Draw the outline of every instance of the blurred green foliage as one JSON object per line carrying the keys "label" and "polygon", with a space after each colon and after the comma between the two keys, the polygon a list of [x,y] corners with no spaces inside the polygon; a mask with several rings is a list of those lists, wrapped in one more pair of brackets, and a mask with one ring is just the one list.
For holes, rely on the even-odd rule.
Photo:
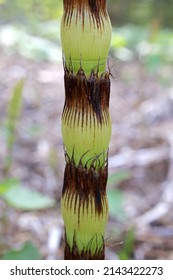
{"label": "blurred green foliage", "polygon": [[[107,0],[108,4],[108,7],[112,22],[117,26],[126,24],[131,23],[138,25],[147,25],[154,22],[165,27],[173,27],[173,19],[172,15],[173,7],[173,0],[123,0]],[[12,1],[10,0],[0,0],[0,22],[18,21],[25,22],[29,19],[30,20],[36,20],[40,21],[45,20],[54,20],[60,17],[62,10],[62,6],[63,0],[29,0],[25,1],[17,0]]]}
{"label": "blurred green foliage", "polygon": [[125,170],[113,174],[108,176],[108,186],[107,193],[109,205],[109,213],[111,217],[121,220],[123,220],[125,219],[124,206],[124,201],[123,193],[118,189],[116,187],[119,183],[130,178],[130,172],[129,172],[126,170]]}
{"label": "blurred green foliage", "polygon": [[171,0],[123,0],[125,1],[119,0],[107,0],[108,2],[108,7],[110,16],[112,21],[114,25],[123,25],[128,23],[132,23],[136,25],[143,25],[154,24],[159,25],[163,27],[173,27],[173,19],[172,15],[173,7],[173,1]]}
{"label": "blurred green foliage", "polygon": [[4,175],[7,177],[2,181],[0,181],[0,196],[5,200],[7,204],[18,209],[23,210],[38,210],[47,208],[55,206],[55,200],[47,196],[40,193],[41,192],[34,191],[28,188],[23,188],[20,183],[19,179],[9,178],[10,172],[11,167],[12,169],[13,153],[12,154],[15,143],[16,139],[16,134],[19,122],[19,118],[22,110],[22,96],[24,84],[24,80],[22,79],[17,83],[12,91],[12,94],[8,104],[6,119],[4,126],[5,137],[7,149],[6,161],[4,163]]}
{"label": "blurred green foliage", "polygon": [[163,29],[153,30],[149,27],[145,27],[132,25],[127,25],[121,27],[113,28],[112,40],[110,52],[113,56],[117,57],[121,60],[126,61],[130,61],[138,59],[146,65],[147,70],[151,70],[155,71],[160,66],[165,63],[173,63],[173,57],[172,55],[173,51],[173,31],[167,28]]}
{"label": "blurred green foliage", "polygon": [[15,249],[11,249],[6,252],[1,258],[1,260],[39,260],[41,259],[41,255],[38,249],[35,244],[29,241],[21,245],[23,246],[17,250]]}
{"label": "blurred green foliage", "polygon": [[7,110],[6,125],[4,126],[4,130],[6,135],[7,153],[6,161],[4,164],[4,170],[8,175],[8,172],[12,164],[12,152],[15,140],[16,133],[18,122],[19,117],[21,112],[22,104],[22,94],[24,83],[23,79],[22,81],[21,79],[16,85],[13,90],[11,98],[9,101]]}
{"label": "blurred green foliage", "polygon": [[12,1],[10,0],[0,0],[0,21],[1,23],[12,22],[21,22],[25,23],[29,20],[35,21],[50,20],[59,18],[62,12],[62,1],[60,0],[29,0],[25,1],[17,0]]}
{"label": "blurred green foliage", "polygon": [[[3,164],[3,173],[4,179],[0,181],[0,200],[3,200],[5,203],[5,207],[3,212],[0,217],[0,237],[2,236],[1,230],[7,226],[9,222],[8,211],[7,212],[8,207],[12,207],[22,211],[33,211],[47,209],[55,206],[56,201],[48,196],[32,189],[23,187],[19,179],[10,177],[10,171],[12,167],[13,157],[13,149],[15,144],[16,138],[16,133],[19,125],[21,110],[22,112],[22,96],[24,84],[24,80],[22,79],[15,85],[12,91],[11,97],[8,103],[7,110],[6,119],[4,123],[3,128],[6,144],[6,160]],[[3,255],[4,247],[4,242],[2,238],[0,238],[0,255],[0,259],[7,260],[27,260],[31,259],[34,260],[41,259],[40,253],[37,247],[32,242],[28,242],[24,243],[20,249],[18,250],[12,248]]]}
{"label": "blurred green foliage", "polygon": [[128,230],[125,237],[122,248],[121,249],[118,254],[120,260],[128,260],[132,259],[134,246],[135,244],[135,230],[132,228]]}
{"label": "blurred green foliage", "polygon": [[[173,32],[171,28],[173,24],[172,9],[173,11],[173,1],[171,0],[107,0],[109,12],[113,26],[113,31],[112,42],[110,52],[112,56],[124,61],[131,61],[137,59],[144,63],[148,70],[156,71],[164,63],[173,63],[172,49],[173,43]],[[61,61],[62,55],[60,40],[60,17],[62,14],[63,0],[31,0],[25,1],[17,0],[13,1],[9,0],[0,0],[0,45],[4,46],[7,51],[10,47],[10,51],[19,53],[21,55],[31,59],[46,60],[53,62]]]}
{"label": "blurred green foliage", "polygon": [[6,191],[2,194],[3,199],[5,200],[8,205],[14,207],[14,208],[26,211],[32,211],[45,209],[50,208],[55,206],[55,200],[51,198],[46,195],[28,188],[24,188],[19,182],[19,186],[12,185],[11,188]]}

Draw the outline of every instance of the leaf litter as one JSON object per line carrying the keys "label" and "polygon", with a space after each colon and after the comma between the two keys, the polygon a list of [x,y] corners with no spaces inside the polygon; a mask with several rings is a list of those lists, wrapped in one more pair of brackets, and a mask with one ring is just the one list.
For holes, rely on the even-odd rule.
{"label": "leaf litter", "polygon": [[[110,110],[112,121],[112,136],[109,151],[109,171],[111,183],[107,188],[115,199],[111,199],[110,204],[111,213],[108,223],[106,233],[106,259],[117,259],[121,257],[135,259],[173,259],[173,207],[172,203],[173,193],[173,133],[173,102],[172,65],[163,65],[154,72],[148,70],[146,65],[138,61],[129,62],[113,61],[114,67],[118,75],[118,79],[112,79]],[[0,206],[0,251],[2,256],[9,250],[23,249],[22,245],[30,241],[38,247],[43,259],[63,259],[63,225],[60,210],[60,200],[63,181],[64,159],[61,132],[61,114],[64,102],[63,75],[62,65],[43,61],[34,61],[15,54],[0,52],[0,94],[1,98],[0,107],[0,181],[4,181],[3,164],[7,152],[3,129],[6,121],[6,112],[12,90],[21,77],[25,79],[22,110],[16,130],[16,138],[12,152],[13,162],[9,175],[12,178],[17,178],[24,188],[39,192],[57,202],[53,208],[47,208],[43,210],[25,211],[11,207],[1,198]],[[116,203],[118,198],[118,214],[111,203]],[[126,175],[121,180],[117,179],[120,173]],[[129,234],[133,229],[133,235],[129,240]]]}

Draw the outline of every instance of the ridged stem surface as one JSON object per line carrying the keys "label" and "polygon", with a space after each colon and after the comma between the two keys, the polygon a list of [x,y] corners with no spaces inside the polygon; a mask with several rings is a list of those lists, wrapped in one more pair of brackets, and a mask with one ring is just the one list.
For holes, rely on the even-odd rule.
{"label": "ridged stem surface", "polygon": [[65,152],[66,167],[65,168],[63,189],[61,203],[61,209],[65,227],[65,259],[104,259],[104,233],[108,217],[108,205],[106,193],[106,188],[108,172],[108,149],[111,133],[111,122],[109,112],[110,82],[109,73],[105,70],[107,57],[111,38],[111,26],[108,14],[106,8],[106,0],[64,0],[64,12],[61,24],[61,37],[64,60],[64,70],[65,102],[62,117],[62,134]]}

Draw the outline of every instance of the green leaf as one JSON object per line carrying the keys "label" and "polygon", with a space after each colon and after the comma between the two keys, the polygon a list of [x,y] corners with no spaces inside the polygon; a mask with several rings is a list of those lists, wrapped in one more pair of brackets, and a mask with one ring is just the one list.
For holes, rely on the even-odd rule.
{"label": "green leaf", "polygon": [[123,193],[118,190],[108,190],[107,192],[109,207],[109,213],[112,217],[120,219],[124,219],[125,218],[125,214],[123,208]]}
{"label": "green leaf", "polygon": [[10,125],[14,126],[18,118],[21,111],[22,99],[22,92],[24,84],[24,80],[23,79],[19,81],[14,88],[12,96],[10,101],[9,102],[8,106],[8,110],[7,114],[8,120],[10,124],[8,125],[12,126]]}
{"label": "green leaf", "polygon": [[13,178],[8,178],[10,179],[6,179],[0,182],[0,195],[1,195],[6,192],[11,188],[19,184],[19,181],[17,179]]}
{"label": "green leaf", "polygon": [[6,120],[6,124],[5,128],[6,136],[7,154],[6,159],[4,163],[4,169],[7,174],[8,174],[12,164],[12,152],[15,140],[17,124],[19,116],[21,111],[22,105],[22,93],[24,84],[24,80],[22,78],[16,85],[13,90],[12,96],[8,104]]}
{"label": "green leaf", "polygon": [[40,260],[41,258],[40,252],[39,251],[37,247],[31,242],[26,242],[22,247],[21,249],[17,250],[12,249],[6,252],[2,258],[2,260]]}
{"label": "green leaf", "polygon": [[109,185],[113,184],[115,185],[121,182],[122,181],[130,178],[130,173],[127,171],[120,171],[122,172],[118,172],[109,176],[108,179],[108,183]]}
{"label": "green leaf", "polygon": [[119,255],[120,260],[128,260],[132,257],[133,251],[135,240],[135,231],[133,228],[131,229],[127,232],[126,237],[124,242],[123,247],[119,253],[118,255]]}
{"label": "green leaf", "polygon": [[38,210],[47,208],[52,207],[55,205],[55,200],[50,198],[47,196],[35,191],[31,190],[27,188],[24,188],[20,186],[16,186],[16,187],[10,189],[6,192],[3,195],[3,197],[8,204],[18,209],[25,210]]}
{"label": "green leaf", "polygon": [[127,43],[125,36],[123,36],[123,35],[119,33],[119,35],[117,32],[113,32],[112,34],[112,38],[111,45],[112,46],[115,48],[119,48],[124,47],[128,44]]}

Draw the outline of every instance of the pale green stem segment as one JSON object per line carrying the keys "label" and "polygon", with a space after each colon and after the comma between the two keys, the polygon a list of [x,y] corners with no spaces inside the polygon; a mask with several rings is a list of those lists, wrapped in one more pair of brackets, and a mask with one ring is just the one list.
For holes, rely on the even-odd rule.
{"label": "pale green stem segment", "polygon": [[110,20],[108,14],[104,15],[100,15],[101,18],[99,26],[97,22],[94,17],[91,16],[91,12],[86,8],[80,15],[77,7],[73,9],[69,22],[63,15],[61,23],[61,37],[62,47],[65,58],[66,63],[68,68],[72,68],[75,74],[82,65],[82,67],[86,75],[89,76],[93,68],[96,72],[99,65],[99,73],[105,72],[107,58],[111,40],[111,36],[112,30]]}
{"label": "pale green stem segment", "polygon": [[111,122],[108,108],[109,100],[109,94],[110,82],[107,75],[102,75],[101,78],[96,77],[94,73],[88,80],[80,70],[74,78],[74,74],[65,74],[66,101],[65,104],[62,117],[62,131],[63,139],[67,155],[72,160],[77,167],[80,164],[87,167],[93,166],[97,169],[104,166],[107,158],[107,152],[111,134]]}
{"label": "pale green stem segment", "polygon": [[[81,206],[80,205],[80,198],[72,197],[67,193],[64,197],[61,205],[62,213],[66,227],[66,240],[70,248],[73,248],[74,244],[74,240],[80,254],[83,250],[90,251],[90,255],[94,255],[97,250],[103,247],[103,235],[107,221],[108,215],[108,205],[106,196],[103,197],[102,206],[103,213],[99,214],[94,210],[95,206],[95,202],[94,198],[90,195],[88,201]],[[70,196],[71,202],[70,200],[71,206],[68,202]]]}

